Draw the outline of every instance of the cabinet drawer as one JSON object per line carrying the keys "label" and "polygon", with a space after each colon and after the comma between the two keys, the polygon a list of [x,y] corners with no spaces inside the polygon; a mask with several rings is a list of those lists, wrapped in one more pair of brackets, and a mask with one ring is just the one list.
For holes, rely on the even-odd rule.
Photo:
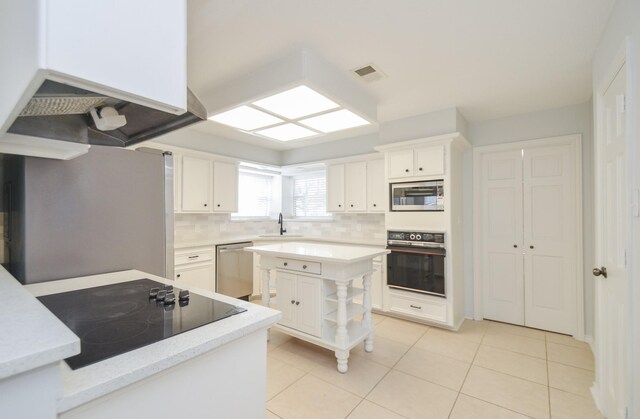
{"label": "cabinet drawer", "polygon": [[284,259],[278,258],[278,268],[280,269],[301,272],[309,273],[314,274],[321,274],[321,263],[317,262],[302,261],[293,259]]}
{"label": "cabinet drawer", "polygon": [[189,263],[211,261],[213,260],[213,248],[206,248],[192,251],[184,251],[176,252],[175,257],[175,265],[181,265]]}
{"label": "cabinet drawer", "polygon": [[407,293],[398,292],[394,290],[389,290],[389,305],[390,311],[406,315],[442,322],[446,322],[447,318],[447,305],[446,301],[437,301],[435,296],[432,300],[426,296],[415,295],[415,297]]}

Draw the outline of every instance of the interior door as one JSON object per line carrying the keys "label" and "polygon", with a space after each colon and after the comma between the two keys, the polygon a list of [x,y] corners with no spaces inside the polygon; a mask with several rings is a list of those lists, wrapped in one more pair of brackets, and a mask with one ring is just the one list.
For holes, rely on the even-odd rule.
{"label": "interior door", "polygon": [[575,169],[574,153],[570,145],[557,145],[545,147],[525,148],[523,154],[523,169],[524,239],[523,243],[524,265],[525,325],[531,327],[572,335],[576,333],[576,262],[575,223],[571,222],[576,212]]}
{"label": "interior door", "polygon": [[608,419],[625,418],[627,367],[626,343],[627,339],[627,309],[626,305],[627,291],[626,252],[627,237],[626,210],[627,199],[626,192],[626,126],[624,104],[624,98],[626,86],[626,65],[623,65],[604,95],[598,118],[602,130],[597,140],[597,166],[599,175],[597,181],[596,209],[598,218],[597,233],[598,241],[596,258],[606,269],[606,277],[600,271],[593,270],[598,276],[595,289],[596,293],[596,383],[601,396],[601,408]]}
{"label": "interior door", "polygon": [[484,318],[522,325],[524,320],[523,300],[524,296],[522,244],[523,240],[522,219],[523,210],[522,193],[522,150],[509,151],[484,154],[482,161],[482,180],[481,203],[482,223],[481,230],[482,241],[481,245],[482,261],[483,295]]}

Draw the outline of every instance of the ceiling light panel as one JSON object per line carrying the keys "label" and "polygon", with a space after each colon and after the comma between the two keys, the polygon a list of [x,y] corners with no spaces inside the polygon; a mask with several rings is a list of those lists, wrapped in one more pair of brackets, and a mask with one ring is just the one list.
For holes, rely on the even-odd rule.
{"label": "ceiling light panel", "polygon": [[278,115],[291,119],[295,119],[325,111],[339,107],[339,105],[305,85],[302,85],[295,88],[268,97],[252,103],[255,105]]}
{"label": "ceiling light panel", "polygon": [[267,137],[281,141],[288,141],[317,135],[318,133],[293,123],[289,123],[262,130],[256,131],[254,133]]}
{"label": "ceiling light panel", "polygon": [[368,121],[348,110],[343,109],[337,111],[328,113],[314,117],[305,119],[299,121],[300,123],[325,133],[327,133],[341,130],[366,125],[370,123]]}
{"label": "ceiling light panel", "polygon": [[243,130],[252,130],[284,122],[283,120],[274,116],[248,106],[240,106],[230,110],[210,117],[207,119]]}

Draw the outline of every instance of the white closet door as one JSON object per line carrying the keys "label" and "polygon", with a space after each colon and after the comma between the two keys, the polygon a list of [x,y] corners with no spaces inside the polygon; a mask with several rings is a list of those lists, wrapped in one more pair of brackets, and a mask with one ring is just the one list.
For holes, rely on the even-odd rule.
{"label": "white closet door", "polygon": [[575,239],[576,235],[574,219],[576,213],[575,168],[574,153],[571,146],[567,145],[554,146],[524,149],[523,170],[524,234],[523,250],[524,254],[525,302],[524,309],[526,326],[573,335],[576,331],[576,274]]}
{"label": "white closet door", "polygon": [[482,161],[482,188],[481,192],[482,234],[481,250],[482,254],[483,304],[485,318],[521,325],[524,324],[523,294],[522,219],[522,154],[520,150],[484,154]]}

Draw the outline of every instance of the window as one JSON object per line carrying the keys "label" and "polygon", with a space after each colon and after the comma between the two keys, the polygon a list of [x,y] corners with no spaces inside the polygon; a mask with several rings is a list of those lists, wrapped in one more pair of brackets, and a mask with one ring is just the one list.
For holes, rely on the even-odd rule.
{"label": "window", "polygon": [[248,167],[241,165],[239,170],[238,189],[238,212],[231,215],[233,218],[262,217],[262,218],[271,217],[280,211],[280,206],[278,202],[280,194],[280,176],[274,172],[269,170],[260,170],[252,167]]}
{"label": "window", "polygon": [[292,215],[295,217],[326,217],[331,215],[326,212],[326,176],[325,172],[313,172],[292,176],[292,194],[293,202]]}

